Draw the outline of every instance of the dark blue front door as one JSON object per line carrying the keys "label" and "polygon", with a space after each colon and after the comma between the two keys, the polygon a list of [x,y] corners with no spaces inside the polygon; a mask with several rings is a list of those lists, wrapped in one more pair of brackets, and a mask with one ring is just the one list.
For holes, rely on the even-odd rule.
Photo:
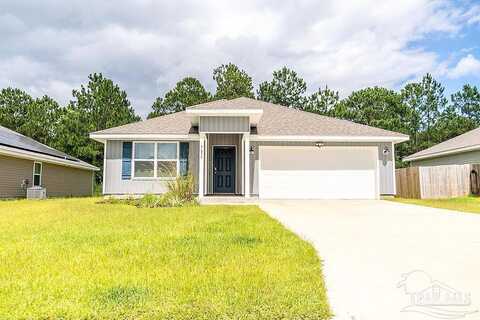
{"label": "dark blue front door", "polygon": [[228,146],[214,146],[213,153],[213,171],[214,193],[235,193],[235,148]]}

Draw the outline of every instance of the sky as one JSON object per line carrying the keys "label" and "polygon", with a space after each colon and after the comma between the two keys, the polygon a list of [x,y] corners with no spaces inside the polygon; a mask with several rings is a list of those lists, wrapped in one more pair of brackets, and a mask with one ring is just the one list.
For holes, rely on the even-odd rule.
{"label": "sky", "polygon": [[238,1],[189,0],[171,1],[137,0],[94,1],[86,0],[1,0],[0,8],[0,87],[18,87],[35,96],[50,95],[63,105],[71,99],[71,91],[86,83],[89,73],[100,72],[124,89],[137,113],[144,117],[148,113],[155,98],[163,95],[184,77],[191,76],[198,78],[210,92],[216,90],[211,71],[223,63],[233,62],[254,78],[255,87],[262,81],[270,80],[273,71],[285,66],[295,70],[308,83],[308,93],[326,85],[346,97],[351,91],[370,86],[382,86],[398,90],[406,83],[416,81],[429,71],[445,85],[447,95],[459,90],[466,82],[480,87],[480,1],[464,0],[401,0],[356,1],[314,0],[280,1],[276,0]]}

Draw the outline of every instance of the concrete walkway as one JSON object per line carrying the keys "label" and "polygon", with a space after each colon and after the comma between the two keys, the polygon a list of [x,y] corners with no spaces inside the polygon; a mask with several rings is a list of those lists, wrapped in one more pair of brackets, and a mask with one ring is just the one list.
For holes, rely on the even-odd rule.
{"label": "concrete walkway", "polygon": [[[260,207],[288,228],[313,244],[324,262],[324,274],[331,306],[336,319],[360,320],[387,319],[480,319],[480,312],[468,313],[480,309],[480,214],[472,214],[384,201],[345,201],[260,201]],[[431,291],[439,292],[442,300],[435,298],[435,306],[423,306]],[[451,306],[455,302],[445,293],[455,293],[464,306]]]}

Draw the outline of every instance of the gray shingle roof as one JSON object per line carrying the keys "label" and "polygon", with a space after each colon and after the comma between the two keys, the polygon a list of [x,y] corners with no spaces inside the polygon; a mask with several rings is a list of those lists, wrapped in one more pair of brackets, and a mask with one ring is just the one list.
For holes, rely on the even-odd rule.
{"label": "gray shingle roof", "polygon": [[213,101],[206,103],[189,107],[187,109],[200,110],[214,110],[219,109],[234,110],[239,109],[258,110],[262,110],[262,101],[249,98],[242,97],[240,98],[228,100],[224,99]]}
{"label": "gray shingle roof", "polygon": [[405,161],[410,161],[419,158],[428,158],[437,156],[446,152],[453,152],[458,149],[460,149],[478,146],[480,149],[480,127],[458,136],[423,150],[411,155],[404,158]]}
{"label": "gray shingle roof", "polygon": [[0,126],[0,146],[4,146],[17,149],[54,157],[64,160],[69,161],[88,166],[95,168],[87,163],[82,161],[78,159],[41,143],[37,141],[7,128]]}
{"label": "gray shingle roof", "polygon": [[[408,136],[403,134],[355,123],[350,121],[329,117],[293,109],[270,103],[243,97],[230,100],[220,100],[194,106],[188,109],[201,110],[230,109],[262,109],[263,113],[257,126],[257,135],[262,136],[342,136],[389,137],[408,138]],[[176,113],[139,122],[95,132],[94,134],[184,134],[193,133],[191,126],[189,114],[183,112]]]}
{"label": "gray shingle roof", "polygon": [[175,113],[129,124],[116,127],[96,132],[93,134],[177,134],[181,135],[191,133],[193,132],[191,125],[191,117],[184,111]]}

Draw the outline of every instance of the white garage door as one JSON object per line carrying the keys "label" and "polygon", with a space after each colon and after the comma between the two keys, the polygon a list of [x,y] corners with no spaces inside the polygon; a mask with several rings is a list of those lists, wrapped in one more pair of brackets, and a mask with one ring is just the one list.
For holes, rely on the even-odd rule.
{"label": "white garage door", "polygon": [[259,197],[265,199],[373,199],[378,198],[377,169],[377,156],[378,151],[377,147],[352,147],[336,146],[319,148],[315,147],[282,147],[260,146]]}

